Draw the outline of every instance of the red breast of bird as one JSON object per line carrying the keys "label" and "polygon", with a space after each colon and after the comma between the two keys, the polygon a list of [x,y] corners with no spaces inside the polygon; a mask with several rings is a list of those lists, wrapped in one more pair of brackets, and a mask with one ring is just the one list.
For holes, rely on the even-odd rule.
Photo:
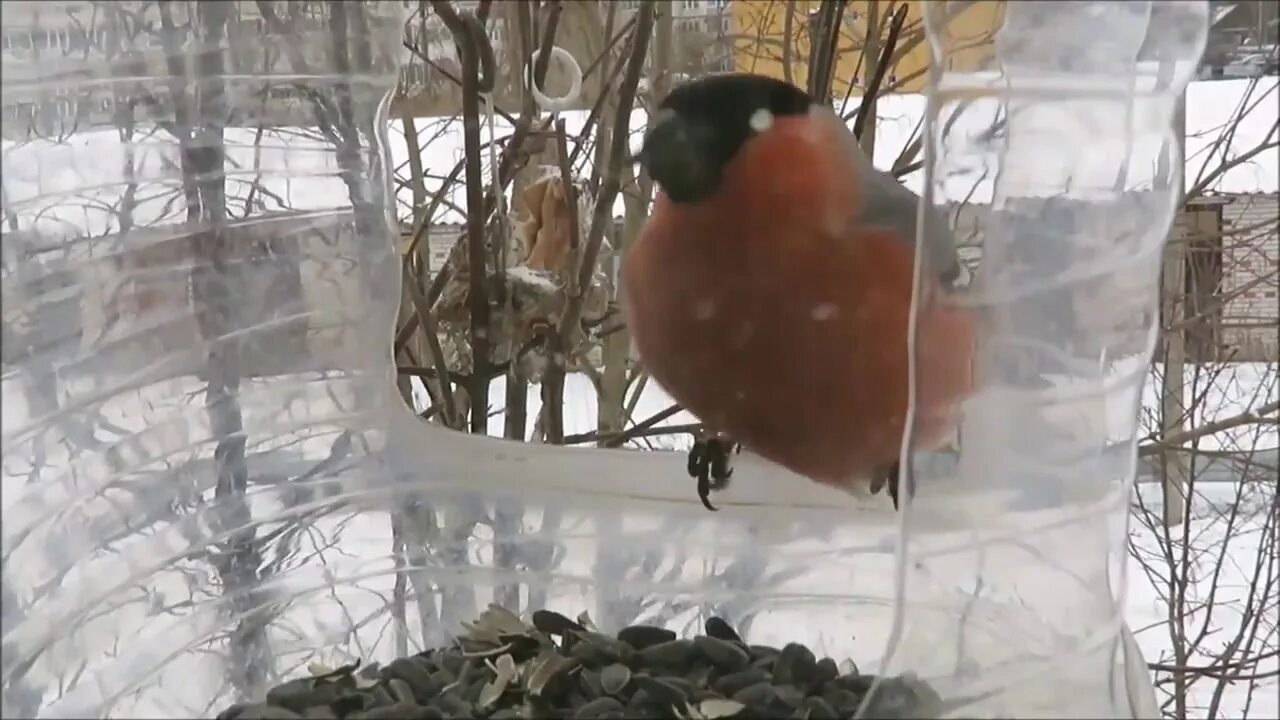
{"label": "red breast of bird", "polygon": [[[812,104],[800,89],[755,75],[727,75],[700,80],[673,91],[654,118],[669,127],[650,134],[640,155],[661,187],[648,222],[623,262],[623,302],[633,339],[646,370],[679,403],[713,429],[730,435],[752,452],[818,482],[839,486],[864,482],[899,458],[908,403],[908,333],[913,283],[917,197],[870,164],[843,123],[828,107]],[[921,450],[936,447],[953,435],[960,404],[972,389],[972,357],[977,323],[972,312],[946,301],[949,283],[959,268],[952,241],[934,236],[924,239],[930,255],[916,325],[916,407],[913,445]]]}

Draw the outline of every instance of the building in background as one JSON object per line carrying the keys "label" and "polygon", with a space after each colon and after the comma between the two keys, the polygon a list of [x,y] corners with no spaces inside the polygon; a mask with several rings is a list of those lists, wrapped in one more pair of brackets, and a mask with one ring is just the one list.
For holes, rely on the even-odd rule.
{"label": "building in background", "polygon": [[[734,29],[734,64],[737,69],[785,79],[784,65],[790,65],[792,81],[803,86],[807,75],[810,25],[817,16],[822,0],[796,0],[793,4],[768,0],[735,0],[729,5]],[[834,73],[833,92],[839,96],[849,92],[858,96],[867,82],[870,68],[861,62],[864,47],[871,47],[871,56],[878,57],[879,38],[887,34],[889,3],[872,0],[853,0],[847,4],[842,21],[839,60]],[[978,2],[956,12],[949,22],[951,43],[948,58],[948,66],[955,69],[979,68],[992,58],[991,29],[997,26],[1003,9],[1003,2]],[[923,36],[923,12],[929,4],[924,0],[904,0],[907,7],[907,18],[897,47],[901,57],[885,78],[893,92],[918,93],[924,90],[929,63],[929,44]],[[868,40],[868,27],[882,29]],[[795,12],[788,21],[787,8]],[[791,40],[789,50],[784,39],[789,36]]]}
{"label": "building in background", "polygon": [[1225,2],[1221,0],[1210,0],[1211,12],[1211,29],[1199,73],[1200,79],[1224,79],[1244,77],[1258,77],[1280,73],[1280,3],[1255,0],[1244,2]]}
{"label": "building in background", "polygon": [[[737,69],[784,78],[785,37],[791,32],[790,62],[792,79],[799,84],[806,82],[809,48],[809,26],[822,4],[821,0],[798,0],[788,3],[765,0],[735,0],[729,4],[734,30],[734,64]],[[1257,77],[1280,73],[1280,3],[1263,0],[1232,2],[1211,0],[1209,38],[1199,74],[1201,79]],[[833,91],[842,96],[853,82],[852,95],[859,95],[867,80],[868,68],[861,61],[862,49],[870,44],[875,51],[876,37],[868,38],[867,27],[881,28],[879,36],[887,35],[887,13],[899,4],[875,0],[855,0],[847,4],[842,23],[841,58],[834,75]],[[992,59],[991,30],[999,24],[1005,0],[987,0],[970,4],[950,19],[948,67],[959,70],[978,68]],[[937,10],[945,5],[919,0],[907,0],[906,32],[898,45],[904,51],[886,81],[893,92],[918,93],[925,88],[930,49],[922,36],[922,13],[928,5]],[[793,8],[794,16],[787,20],[787,7]]]}
{"label": "building in background", "polygon": [[1188,303],[1204,320],[1191,326],[1190,350],[1197,351],[1203,360],[1234,360],[1244,362],[1275,362],[1280,355],[1280,193],[1225,193],[1207,196],[1199,206],[1191,205],[1185,212],[1191,215],[1202,205],[1211,216],[1207,234],[1202,232],[1187,259]]}

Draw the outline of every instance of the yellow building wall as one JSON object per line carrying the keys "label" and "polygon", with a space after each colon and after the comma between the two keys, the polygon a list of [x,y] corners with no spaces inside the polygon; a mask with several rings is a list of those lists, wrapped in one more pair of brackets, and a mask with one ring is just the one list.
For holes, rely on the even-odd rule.
{"label": "yellow building wall", "polygon": [[[944,6],[939,0],[853,0],[847,3],[841,29],[840,52],[833,81],[833,93],[843,96],[848,90],[850,81],[857,79],[851,94],[857,96],[868,79],[861,60],[869,22],[881,28],[880,45],[888,33],[888,19],[902,3],[908,7],[906,21],[898,43],[900,60],[886,78],[885,87],[897,80],[899,85],[892,91],[900,93],[921,93],[928,80],[930,44],[924,37],[923,13],[927,5]],[[736,70],[786,79],[784,68],[784,42],[788,2],[784,0],[735,0],[730,5],[734,36],[734,64]],[[956,70],[976,69],[988,63],[993,54],[991,39],[1002,18],[1003,0],[981,0],[966,6],[956,3],[946,3],[951,7],[962,7],[947,24],[947,67]],[[808,14],[819,10],[822,0],[795,0],[792,23],[791,81],[803,87],[806,83],[809,47]]]}

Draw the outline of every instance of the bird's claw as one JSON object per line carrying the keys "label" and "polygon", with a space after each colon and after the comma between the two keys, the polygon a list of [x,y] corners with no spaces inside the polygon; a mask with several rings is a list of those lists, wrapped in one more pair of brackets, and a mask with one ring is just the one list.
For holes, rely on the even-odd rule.
{"label": "bird's claw", "polygon": [[886,488],[893,504],[895,510],[899,510],[900,496],[900,466],[899,462],[894,463],[882,469],[874,479],[871,486],[873,492],[878,493],[882,488]]}
{"label": "bird's claw", "polygon": [[733,441],[714,436],[696,440],[688,455],[688,473],[697,480],[697,489],[699,498],[704,506],[711,511],[719,510],[711,504],[709,498],[711,493],[725,489],[729,484],[729,480],[733,474],[733,469],[729,464],[730,454],[739,447]]}

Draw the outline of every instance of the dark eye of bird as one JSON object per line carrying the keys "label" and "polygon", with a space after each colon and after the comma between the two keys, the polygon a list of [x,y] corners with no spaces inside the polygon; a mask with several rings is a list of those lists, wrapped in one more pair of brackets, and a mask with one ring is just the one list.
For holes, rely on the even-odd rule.
{"label": "dark eye of bird", "polygon": [[773,117],[806,114],[812,104],[808,95],[800,88],[780,80],[747,73],[731,73],[710,76],[689,82],[672,90],[660,107],[673,110],[681,116],[693,122],[703,123],[709,129],[710,155],[718,163],[726,163],[756,130],[751,127],[751,117],[761,110],[767,110]]}

